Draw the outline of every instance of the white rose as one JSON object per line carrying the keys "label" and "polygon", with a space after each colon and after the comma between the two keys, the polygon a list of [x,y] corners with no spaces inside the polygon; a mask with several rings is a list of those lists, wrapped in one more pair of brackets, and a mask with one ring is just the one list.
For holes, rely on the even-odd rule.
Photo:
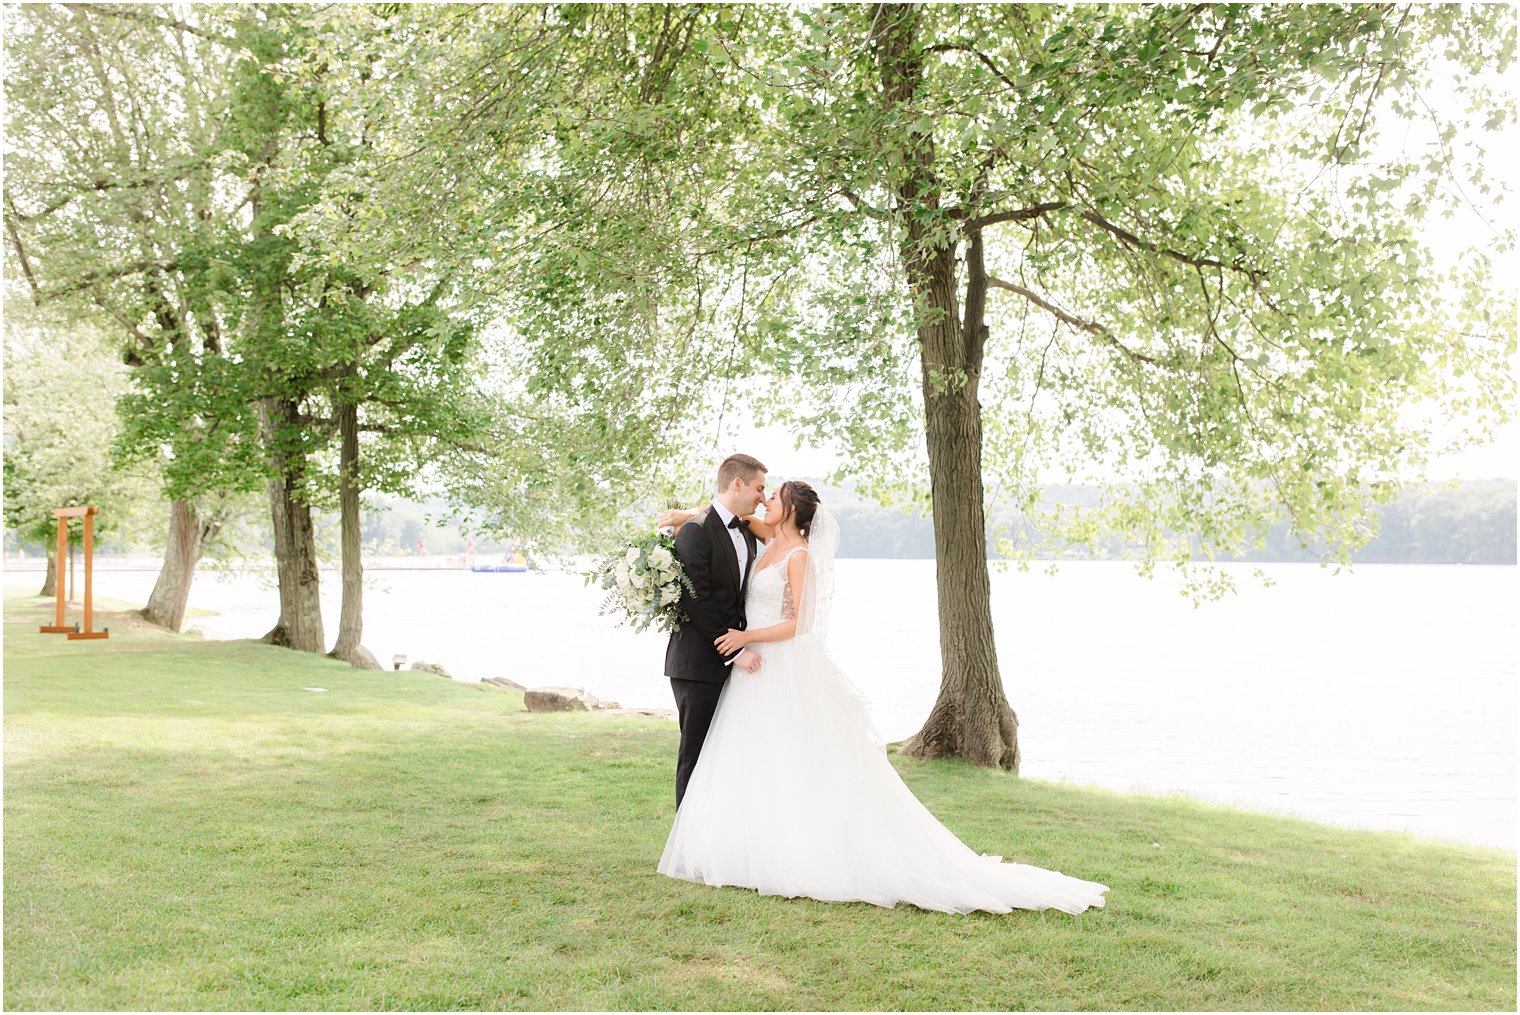
{"label": "white rose", "polygon": [[672,562],[672,556],[667,548],[661,546],[655,548],[649,555],[648,559],[651,566],[663,572],[667,570]]}
{"label": "white rose", "polygon": [[634,573],[629,576],[630,583],[636,588],[642,589],[646,587],[647,583],[647,576],[640,574]]}
{"label": "white rose", "polygon": [[668,587],[661,590],[660,597],[660,605],[665,606],[671,604],[679,599],[680,591],[678,587]]}
{"label": "white rose", "polygon": [[630,566],[637,564],[639,560],[641,550],[637,547],[630,547],[625,554],[625,563]]}

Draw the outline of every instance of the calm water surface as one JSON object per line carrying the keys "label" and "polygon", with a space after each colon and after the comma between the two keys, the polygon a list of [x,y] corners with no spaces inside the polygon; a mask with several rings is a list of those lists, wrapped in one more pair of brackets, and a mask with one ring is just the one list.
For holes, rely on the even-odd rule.
{"label": "calm water surface", "polygon": [[[993,575],[993,607],[999,658],[1008,697],[1019,716],[1024,776],[1153,793],[1176,792],[1350,826],[1391,829],[1512,848],[1516,847],[1517,568],[1368,565],[1337,575],[1312,565],[1265,565],[1276,586],[1264,589],[1245,564],[1235,568],[1240,594],[1195,609],[1170,576],[1142,579],[1124,562],[1063,563],[1055,576],[1011,570]],[[502,675],[527,685],[575,685],[626,705],[674,707],[662,670],[665,636],[633,633],[596,613],[601,594],[571,574],[479,574],[451,569],[373,570],[366,593],[366,643],[387,665],[394,653],[443,664],[460,680]],[[913,734],[934,701],[940,675],[933,561],[841,560],[839,566],[831,653],[871,701],[876,724],[891,741]],[[198,577],[190,605],[218,613],[189,621],[213,638],[257,637],[273,625],[278,603],[267,576]],[[155,578],[152,571],[102,571],[97,594],[144,602]],[[338,576],[324,572],[324,604],[330,639],[336,635]],[[6,585],[36,586],[38,574],[8,569]]]}

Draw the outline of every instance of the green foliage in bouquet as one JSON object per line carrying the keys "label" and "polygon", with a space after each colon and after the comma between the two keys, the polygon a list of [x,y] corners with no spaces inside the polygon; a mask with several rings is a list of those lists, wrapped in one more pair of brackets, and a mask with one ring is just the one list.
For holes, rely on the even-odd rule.
{"label": "green foliage in bouquet", "polygon": [[586,575],[587,585],[595,583],[601,588],[611,590],[600,606],[599,614],[621,611],[635,630],[643,631],[654,625],[663,631],[674,632],[688,617],[680,602],[682,590],[695,596],[695,590],[676,555],[674,538],[655,531],[630,538],[624,550],[606,558]]}

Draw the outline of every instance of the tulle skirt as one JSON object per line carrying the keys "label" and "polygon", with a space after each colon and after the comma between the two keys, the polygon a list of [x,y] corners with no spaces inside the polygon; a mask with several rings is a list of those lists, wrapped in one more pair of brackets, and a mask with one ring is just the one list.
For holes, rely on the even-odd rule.
{"label": "tulle skirt", "polygon": [[737,669],[727,681],[658,867],[662,874],[708,885],[746,887],[764,894],[835,902],[860,901],[890,908],[903,901],[924,909],[956,913],[1056,909],[1075,914],[1105,904],[1106,885],[974,852],[939,822],[908,789],[890,763],[860,695],[820,647],[806,638],[761,645],[762,665],[753,675]]}

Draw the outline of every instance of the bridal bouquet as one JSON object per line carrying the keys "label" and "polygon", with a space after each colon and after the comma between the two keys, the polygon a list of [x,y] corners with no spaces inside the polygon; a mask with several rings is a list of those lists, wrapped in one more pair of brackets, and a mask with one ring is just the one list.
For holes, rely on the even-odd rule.
{"label": "bridal bouquet", "polygon": [[595,583],[601,588],[611,590],[600,606],[599,614],[621,611],[632,626],[640,632],[656,625],[662,631],[673,632],[688,618],[679,603],[682,590],[695,594],[695,590],[675,553],[674,539],[668,535],[652,532],[632,539],[626,549],[603,560],[586,574],[587,584]]}

